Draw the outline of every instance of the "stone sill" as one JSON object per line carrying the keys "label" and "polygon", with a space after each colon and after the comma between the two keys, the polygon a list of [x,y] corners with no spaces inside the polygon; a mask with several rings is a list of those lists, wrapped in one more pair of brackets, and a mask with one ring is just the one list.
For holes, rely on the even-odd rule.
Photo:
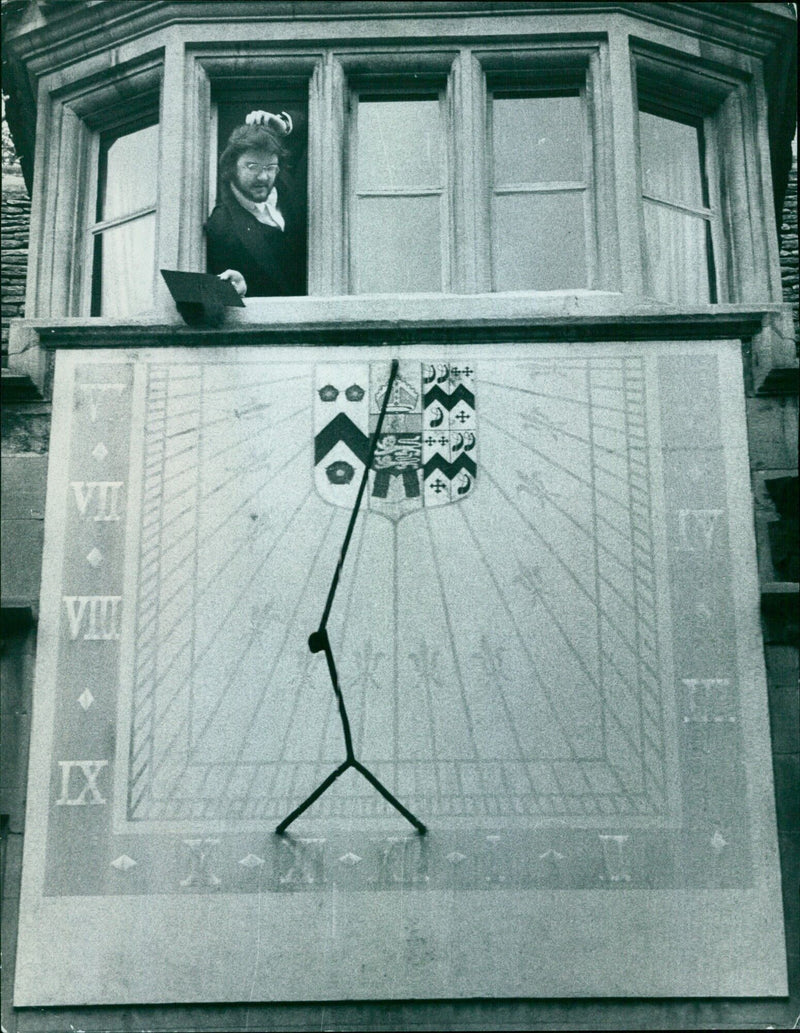
{"label": "stone sill", "polygon": [[[346,343],[369,337],[373,342],[384,334],[387,344],[413,343],[415,336],[427,340],[497,340],[501,339],[554,340],[712,339],[749,337],[761,331],[765,318],[783,315],[787,307],[779,303],[715,305],[679,309],[656,303],[632,303],[618,293],[564,292],[470,295],[376,295],[250,299],[244,309],[230,309],[222,328],[185,326],[175,310],[126,319],[71,317],[12,321],[13,334],[32,329],[44,348],[162,345],[215,344],[222,338],[237,338],[224,343],[253,344],[280,342]],[[12,342],[10,358],[12,362],[24,351]]]}
{"label": "stone sill", "polygon": [[440,294],[313,296],[250,299],[244,308],[228,308],[223,326],[186,326],[169,298],[160,309],[137,318],[70,317],[11,320],[9,338],[9,363],[16,374],[26,374],[46,398],[51,392],[52,352],[59,348],[110,348],[270,346],[325,346],[384,345],[388,347],[438,346],[521,342],[580,343],[643,341],[739,340],[743,343],[747,394],[757,393],[772,370],[797,368],[791,305],[775,302],[708,305],[681,308],[616,292],[566,291],[458,295]]}

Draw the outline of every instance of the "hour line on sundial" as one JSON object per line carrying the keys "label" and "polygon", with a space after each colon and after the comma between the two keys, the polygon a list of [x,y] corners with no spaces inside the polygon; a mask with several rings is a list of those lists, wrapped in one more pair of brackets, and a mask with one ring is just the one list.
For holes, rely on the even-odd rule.
{"label": "hour line on sundial", "polygon": [[399,362],[395,358],[391,363],[390,372],[383,396],[383,401],[375,429],[371,438],[361,480],[325,605],[319,628],[309,636],[308,644],[312,653],[324,652],[333,689],[337,702],[346,751],[346,760],[335,769],[299,806],[280,822],[274,831],[279,835],[283,835],[291,823],[309,807],[346,771],[351,768],[357,771],[401,814],[423,835],[427,832],[426,826],[417,818],[381,783],[379,779],[355,757],[349,721],[327,629],[327,624],[354,528],[375,456],[392,391],[399,369]]}

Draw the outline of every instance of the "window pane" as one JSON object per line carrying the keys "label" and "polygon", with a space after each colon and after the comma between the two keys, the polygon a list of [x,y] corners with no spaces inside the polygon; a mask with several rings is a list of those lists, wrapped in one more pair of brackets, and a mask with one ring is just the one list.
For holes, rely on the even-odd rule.
{"label": "window pane", "polygon": [[587,287],[584,203],[584,192],[577,192],[542,193],[497,195],[494,200],[493,227],[493,283],[495,291],[528,290],[546,290]]}
{"label": "window pane", "polygon": [[358,107],[357,191],[361,192],[384,188],[442,187],[443,183],[442,155],[443,137],[438,99],[398,101],[360,101]]}
{"label": "window pane", "polygon": [[156,201],[158,149],[158,124],[119,137],[111,142],[101,146],[97,221],[115,218],[154,205]]}
{"label": "window pane", "polygon": [[153,276],[155,245],[155,215],[151,214],[131,222],[105,230],[98,238],[101,284],[100,314],[106,316],[125,316],[145,312],[153,307]]}
{"label": "window pane", "polygon": [[703,176],[701,157],[701,137],[699,127],[639,111],[641,159],[643,188],[644,193],[672,202],[697,207],[705,207]]}
{"label": "window pane", "polygon": [[644,213],[648,266],[649,293],[661,300],[706,304],[710,301],[707,238],[708,221],[700,216],[665,207],[644,199]]}
{"label": "window pane", "polygon": [[584,181],[582,100],[579,95],[570,96],[509,98],[495,97],[492,104],[493,132],[494,187],[512,184],[576,181]]}
{"label": "window pane", "polygon": [[355,246],[356,282],[359,293],[400,292],[437,292],[442,290],[440,204],[440,196],[380,197],[362,198],[358,200]]}

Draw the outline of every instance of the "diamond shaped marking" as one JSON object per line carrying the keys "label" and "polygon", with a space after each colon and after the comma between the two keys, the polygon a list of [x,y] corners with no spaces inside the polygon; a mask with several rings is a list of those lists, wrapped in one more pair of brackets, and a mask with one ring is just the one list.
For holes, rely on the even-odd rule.
{"label": "diamond shaped marking", "polygon": [[453,851],[447,855],[447,860],[452,864],[458,864],[465,860],[467,856],[457,851]]}
{"label": "diamond shaped marking", "polygon": [[127,855],[123,854],[114,860],[110,862],[111,865],[121,871],[127,872],[138,863]]}
{"label": "diamond shaped marking", "polygon": [[265,863],[264,859],[251,853],[239,861],[239,864],[248,868],[253,868],[261,866]]}
{"label": "diamond shaped marking", "polygon": [[94,701],[94,697],[88,688],[78,697],[78,701],[82,708],[86,711],[90,708]]}
{"label": "diamond shaped marking", "polygon": [[89,553],[86,558],[92,567],[97,568],[103,560],[103,555],[98,548],[94,547]]}
{"label": "diamond shaped marking", "polygon": [[358,855],[352,852],[348,852],[339,858],[339,863],[345,864],[351,866],[358,864],[362,861],[362,858]]}
{"label": "diamond shaped marking", "polygon": [[104,460],[108,454],[108,450],[102,442],[99,442],[92,451],[92,456],[98,461]]}

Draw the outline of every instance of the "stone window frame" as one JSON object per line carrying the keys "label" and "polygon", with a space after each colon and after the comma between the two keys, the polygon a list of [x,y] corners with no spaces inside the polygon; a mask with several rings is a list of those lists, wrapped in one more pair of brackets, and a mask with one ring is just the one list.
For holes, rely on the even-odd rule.
{"label": "stone window frame", "polygon": [[766,135],[766,103],[759,75],[746,68],[736,68],[696,57],[631,36],[630,51],[633,102],[637,200],[636,211],[643,277],[647,266],[638,121],[640,101],[647,107],[656,104],[662,114],[694,118],[702,122],[712,217],[710,221],[716,297],[710,305],[781,299],[781,283],[776,251],[766,238],[772,215],[771,197],[761,189],[763,153],[769,153]]}
{"label": "stone window frame", "polygon": [[[91,304],[95,215],[97,199],[100,145],[102,136],[130,127],[135,128],[149,121],[161,125],[163,51],[157,51],[139,60],[53,93],[37,128],[59,141],[50,149],[36,185],[36,192],[43,200],[36,225],[31,228],[37,235],[37,246],[30,248],[36,259],[30,270],[29,297],[32,290],[37,301],[35,313],[43,307],[71,316],[89,317]],[[160,205],[156,203],[156,237],[158,241]],[[58,199],[56,205],[46,202],[51,197]],[[56,241],[67,243],[56,248]]]}
{"label": "stone window frame", "polygon": [[480,235],[476,253],[476,277],[479,290],[494,293],[492,284],[491,245],[492,240],[488,109],[491,93],[512,87],[516,90],[534,89],[546,82],[578,85],[586,117],[587,183],[585,201],[588,286],[574,289],[578,293],[621,290],[616,203],[613,190],[614,160],[611,132],[612,112],[605,84],[610,74],[608,42],[604,36],[573,41],[547,40],[523,47],[475,48],[468,68],[472,79],[472,93],[478,100],[475,122],[480,141],[475,159],[479,172],[479,195],[475,200]]}

